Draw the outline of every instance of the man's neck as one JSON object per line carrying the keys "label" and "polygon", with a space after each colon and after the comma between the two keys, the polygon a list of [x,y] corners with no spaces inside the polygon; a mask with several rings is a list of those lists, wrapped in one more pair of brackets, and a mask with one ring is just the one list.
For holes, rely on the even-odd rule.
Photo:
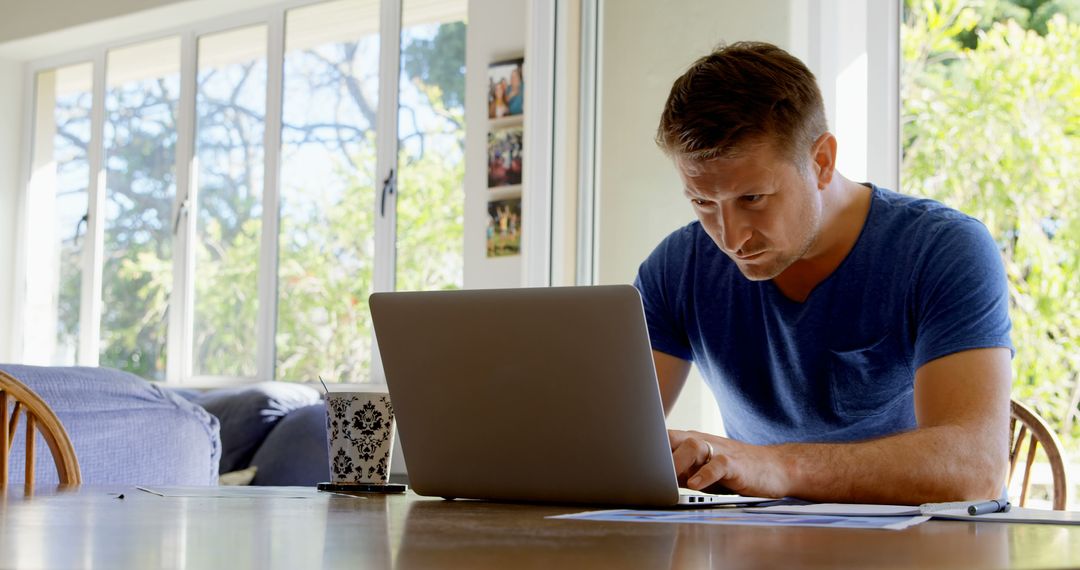
{"label": "man's neck", "polygon": [[851,181],[836,173],[824,195],[825,205],[820,235],[810,252],[772,280],[785,296],[794,301],[803,302],[808,298],[814,288],[834,272],[855,246],[867,218],[873,192],[867,186]]}

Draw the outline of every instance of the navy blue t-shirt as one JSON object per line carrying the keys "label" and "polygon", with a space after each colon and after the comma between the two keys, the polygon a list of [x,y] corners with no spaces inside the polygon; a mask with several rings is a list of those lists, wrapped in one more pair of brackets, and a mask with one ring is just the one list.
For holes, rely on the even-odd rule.
{"label": "navy blue t-shirt", "polygon": [[914,371],[929,361],[970,348],[1010,347],[1007,282],[997,246],[981,222],[932,200],[918,199],[872,186],[872,201],[865,225],[853,249],[834,272],[819,284],[803,303],[789,300],[772,281],[749,281],[695,221],[669,235],[640,267],[635,285],[641,293],[653,349],[696,363],[718,402],[728,436],[754,445],[788,442],[844,442],[884,436],[916,428],[913,397]]}

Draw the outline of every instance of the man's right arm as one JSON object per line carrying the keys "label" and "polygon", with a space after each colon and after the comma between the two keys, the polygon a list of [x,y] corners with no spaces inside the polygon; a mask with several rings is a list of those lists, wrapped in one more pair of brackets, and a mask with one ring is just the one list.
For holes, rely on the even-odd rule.
{"label": "man's right arm", "polygon": [[692,364],[688,361],[653,349],[652,353],[665,415],[669,414],[684,386]]}

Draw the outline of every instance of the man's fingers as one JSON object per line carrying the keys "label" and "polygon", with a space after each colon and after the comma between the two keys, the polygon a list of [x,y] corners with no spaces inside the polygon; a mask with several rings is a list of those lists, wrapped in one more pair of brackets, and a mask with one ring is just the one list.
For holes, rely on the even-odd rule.
{"label": "man's fingers", "polygon": [[672,451],[678,448],[686,439],[690,437],[690,432],[679,430],[668,430],[669,441]]}
{"label": "man's fingers", "polygon": [[685,480],[693,469],[696,463],[696,452],[689,443],[683,442],[673,450],[672,455],[676,474],[681,480]]}
{"label": "man's fingers", "polygon": [[696,467],[703,465],[707,462],[710,452],[710,446],[705,440],[695,437],[689,437],[684,439],[673,449],[673,459],[675,466],[676,474],[682,479],[689,476],[696,471]]}
{"label": "man's fingers", "polygon": [[701,439],[706,435],[701,432],[694,431],[674,430],[668,429],[669,442],[673,451],[682,444],[688,440],[695,439]]}
{"label": "man's fingers", "polygon": [[701,490],[722,480],[727,475],[726,462],[725,458],[714,458],[713,460],[704,465],[694,473],[690,477],[687,481],[687,487],[694,490]]}

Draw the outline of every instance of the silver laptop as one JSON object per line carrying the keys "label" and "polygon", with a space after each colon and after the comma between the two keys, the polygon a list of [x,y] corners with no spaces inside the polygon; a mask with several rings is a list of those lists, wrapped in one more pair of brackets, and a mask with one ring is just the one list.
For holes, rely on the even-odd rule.
{"label": "silver laptop", "polygon": [[650,506],[699,505],[733,502],[731,496],[679,493],[640,295],[632,286],[611,286],[424,292],[375,293],[369,297],[374,326],[412,488],[417,494],[450,498]]}

